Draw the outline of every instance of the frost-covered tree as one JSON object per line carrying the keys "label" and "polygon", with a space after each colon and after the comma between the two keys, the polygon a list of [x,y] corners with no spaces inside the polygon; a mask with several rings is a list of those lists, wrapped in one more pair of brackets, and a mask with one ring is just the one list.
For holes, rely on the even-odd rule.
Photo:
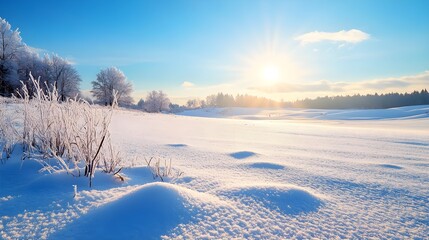
{"label": "frost-covered tree", "polygon": [[202,106],[201,101],[197,99],[189,99],[186,104],[187,108],[192,108],[190,109],[198,108]]}
{"label": "frost-covered tree", "polygon": [[114,100],[113,94],[115,90],[117,93],[117,101],[119,105],[130,105],[133,101],[131,94],[133,90],[132,85],[129,81],[127,81],[126,77],[122,71],[115,67],[110,67],[100,71],[97,75],[96,81],[93,81],[92,84],[93,88],[92,88],[91,92],[98,102],[105,105],[112,105]]}
{"label": "frost-covered tree", "polygon": [[55,86],[58,92],[60,100],[63,101],[68,98],[72,98],[79,94],[79,86],[81,79],[77,71],[70,62],[54,54],[53,56],[45,55],[43,62],[45,65],[40,74],[42,75],[46,75],[44,80],[41,76],[42,81],[46,81],[49,87]]}
{"label": "frost-covered tree", "polygon": [[12,30],[10,24],[4,19],[0,17],[0,94],[9,95],[13,90],[13,89],[19,85],[18,74],[18,67],[17,60],[18,54],[24,45],[21,38],[20,33],[18,29]]}
{"label": "frost-covered tree", "polygon": [[209,95],[208,97],[207,95],[206,101],[206,105],[210,107],[215,107],[217,103],[216,104],[216,99],[217,99],[216,95]]}
{"label": "frost-covered tree", "polygon": [[4,95],[8,96],[15,92],[16,89],[20,89],[21,81],[26,87],[32,97],[33,85],[30,80],[30,71],[35,78],[40,78],[42,84],[41,86],[46,92],[48,87],[56,86],[61,101],[69,97],[75,97],[79,92],[79,84],[81,80],[79,75],[70,62],[56,55],[51,56],[47,55],[42,59],[34,48],[28,46],[23,43],[18,30],[12,30],[10,24],[5,20],[0,17],[0,95]]}
{"label": "frost-covered tree", "polygon": [[38,53],[31,48],[24,45],[24,50],[19,52],[18,61],[18,73],[19,79],[26,87],[27,91],[29,91],[29,96],[33,96],[34,89],[34,85],[29,77],[30,73],[34,76],[40,77],[42,79],[47,79],[47,76],[44,75],[44,71],[45,67],[43,60],[39,57]]}
{"label": "frost-covered tree", "polygon": [[67,98],[71,98],[76,97],[79,93],[79,87],[81,80],[81,79],[76,69],[70,64],[68,64],[64,69],[64,70],[57,82],[57,87],[60,99],[63,101]]}
{"label": "frost-covered tree", "polygon": [[169,109],[170,101],[166,94],[164,93],[160,90],[161,91],[153,91],[149,92],[145,102],[144,107],[147,112],[155,112],[168,111]]}

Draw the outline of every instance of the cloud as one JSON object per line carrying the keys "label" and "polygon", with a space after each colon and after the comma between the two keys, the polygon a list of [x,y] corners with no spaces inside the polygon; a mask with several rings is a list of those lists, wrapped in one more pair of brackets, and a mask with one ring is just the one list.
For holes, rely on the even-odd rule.
{"label": "cloud", "polygon": [[295,38],[295,40],[299,41],[300,43],[304,45],[306,44],[319,42],[324,41],[342,42],[349,43],[356,43],[361,42],[370,38],[370,35],[360,30],[354,29],[353,29],[346,31],[344,30],[336,32],[323,32],[315,31],[306,33]]}
{"label": "cloud", "polygon": [[359,86],[363,89],[384,90],[383,89],[391,88],[408,87],[410,84],[410,82],[401,80],[391,79],[384,79],[382,80],[377,80],[365,82],[362,82]]}
{"label": "cloud", "polygon": [[399,92],[418,90],[420,90],[427,87],[429,83],[429,70],[419,74],[406,76],[385,78],[355,82],[340,82],[326,81],[308,82],[294,83],[290,82],[286,83],[279,83],[270,87],[253,87],[252,89],[267,93],[281,93],[314,92],[319,92],[337,94],[346,93],[344,94],[355,93],[364,93],[377,91],[382,92],[392,91]]}
{"label": "cloud", "polygon": [[302,92],[319,92],[338,91],[342,91],[345,83],[337,82],[337,83],[326,81],[316,81],[318,82],[296,83],[291,82],[287,83],[278,83],[272,86],[268,87],[254,87],[249,89],[270,93],[279,93]]}
{"label": "cloud", "polygon": [[195,86],[195,84],[191,82],[185,81],[181,84],[181,86],[186,88]]}
{"label": "cloud", "polygon": [[349,85],[350,88],[358,89],[385,90],[393,90],[401,92],[405,90],[420,90],[426,87],[429,83],[429,70],[419,74],[403,76],[399,77],[394,77],[358,82]]}

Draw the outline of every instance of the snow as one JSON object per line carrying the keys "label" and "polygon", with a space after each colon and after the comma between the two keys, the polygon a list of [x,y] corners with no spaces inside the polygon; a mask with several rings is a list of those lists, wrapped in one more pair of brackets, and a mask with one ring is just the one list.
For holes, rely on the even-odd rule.
{"label": "snow", "polygon": [[230,197],[247,204],[259,204],[266,208],[266,209],[278,211],[283,214],[297,214],[308,212],[317,211],[323,202],[321,198],[316,195],[311,193],[307,190],[294,186],[278,184],[248,184],[246,185],[232,187],[222,190],[220,194]]}
{"label": "snow", "polygon": [[[180,224],[188,224],[199,212],[203,211],[201,205],[210,204],[213,202],[213,197],[175,185],[167,183],[148,183],[139,187],[132,192],[121,198],[96,209],[92,213],[81,217],[58,233],[52,237],[62,239],[66,238],[89,239],[94,239],[100,236],[105,236],[116,239],[148,239],[168,233],[169,230]],[[126,224],[117,224],[122,221],[126,222]]]}
{"label": "snow", "polygon": [[294,119],[311,119],[334,120],[365,120],[388,119],[417,118],[429,118],[429,105],[422,105],[418,106],[413,106],[385,109],[366,109],[344,110],[297,109],[295,108],[285,109],[243,108],[234,107],[230,108],[206,108],[182,111],[180,115],[189,116],[205,117],[216,118],[230,118],[256,120],[265,119],[277,120]]}
{"label": "snow", "polygon": [[[429,234],[429,118],[429,106],[415,106],[383,110],[239,109],[201,109],[183,112],[182,115],[150,114],[137,111],[119,110],[114,111],[111,127],[112,140],[127,158],[126,167],[121,172],[126,182],[100,172],[96,173],[93,187],[89,189],[87,178],[70,176],[65,173],[46,174],[39,172],[40,164],[31,160],[21,161],[21,147],[17,146],[11,158],[0,165],[0,239],[111,239],[208,238],[224,239],[239,238],[253,239],[326,238],[426,238]],[[151,157],[172,162],[173,169],[184,174],[166,178],[166,183],[154,178],[144,159]],[[74,184],[78,194],[74,197]]]}

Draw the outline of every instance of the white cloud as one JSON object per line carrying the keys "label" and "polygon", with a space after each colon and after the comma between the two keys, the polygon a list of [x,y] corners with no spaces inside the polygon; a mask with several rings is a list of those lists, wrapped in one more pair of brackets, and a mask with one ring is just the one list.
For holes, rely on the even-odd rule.
{"label": "white cloud", "polygon": [[315,42],[326,41],[342,42],[351,43],[357,43],[366,40],[370,38],[370,35],[360,30],[354,29],[353,29],[346,31],[344,30],[336,32],[323,32],[315,31],[307,33],[306,33],[295,38],[295,40],[299,41],[302,44],[317,43]]}
{"label": "white cloud", "polygon": [[186,88],[195,86],[192,82],[184,81],[181,85],[181,86]]}
{"label": "white cloud", "polygon": [[392,91],[397,92],[420,90],[427,87],[429,80],[429,71],[418,74],[398,77],[393,77],[377,79],[352,82],[343,82],[323,81],[300,83],[295,83],[291,82],[287,83],[279,83],[270,87],[254,87],[252,89],[267,93],[293,93],[316,92],[330,94],[342,94],[359,93],[363,94],[366,93],[379,92],[379,93]]}
{"label": "white cloud", "polygon": [[278,83],[272,86],[266,87],[253,87],[249,89],[251,89],[269,93],[283,93],[298,92],[302,93],[307,92],[325,92],[338,91],[342,91],[345,84],[340,82],[318,81],[313,82],[301,83],[286,82],[282,83]]}

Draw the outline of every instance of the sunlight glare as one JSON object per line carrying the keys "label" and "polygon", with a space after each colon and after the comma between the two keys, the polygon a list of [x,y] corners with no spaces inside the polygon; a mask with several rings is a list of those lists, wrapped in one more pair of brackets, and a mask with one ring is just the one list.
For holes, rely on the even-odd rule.
{"label": "sunlight glare", "polygon": [[262,68],[261,75],[262,79],[267,82],[276,82],[278,81],[280,76],[280,72],[278,67],[274,65],[267,65]]}

